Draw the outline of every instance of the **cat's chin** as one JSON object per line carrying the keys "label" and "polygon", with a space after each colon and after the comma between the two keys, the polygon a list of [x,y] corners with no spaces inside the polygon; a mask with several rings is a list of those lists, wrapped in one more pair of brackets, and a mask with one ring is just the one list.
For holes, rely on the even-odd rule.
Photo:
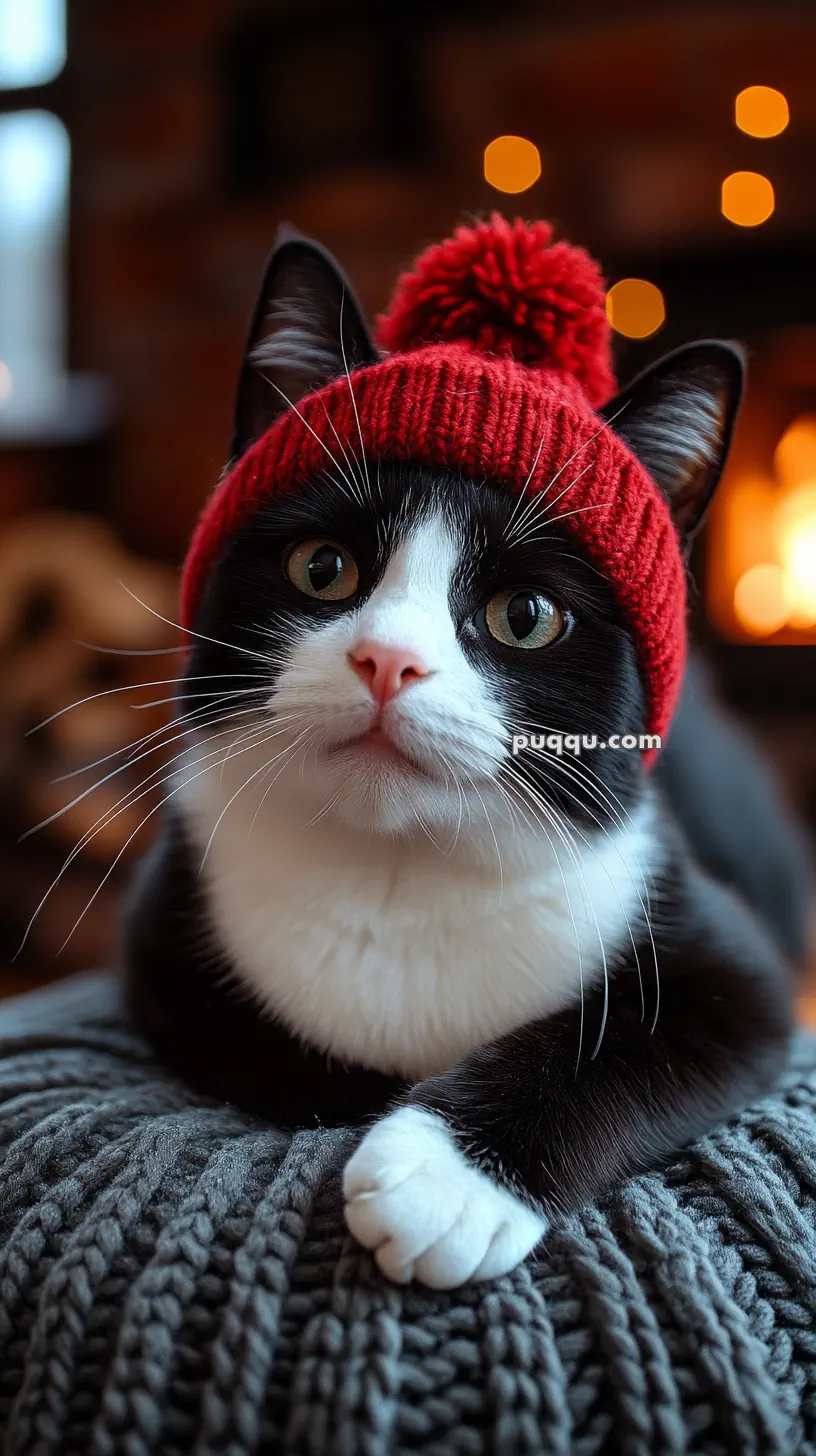
{"label": "cat's chin", "polygon": [[450,816],[450,790],[432,775],[393,744],[376,736],[370,741],[365,737],[323,752],[323,762],[316,765],[318,779],[325,779],[326,797],[331,806],[327,813],[353,829],[390,837],[414,833],[424,824],[429,828],[446,823]]}
{"label": "cat's chin", "polygon": [[517,825],[507,817],[506,803],[499,789],[483,777],[477,790],[472,780],[458,787],[449,775],[446,781],[410,766],[403,760],[361,753],[337,753],[314,763],[314,771],[307,782],[290,780],[295,792],[307,798],[311,811],[307,820],[318,828],[331,820],[357,833],[374,838],[416,840],[447,854],[457,846],[464,857],[473,848],[479,861],[485,855],[492,864],[496,860],[495,833],[502,844],[502,854],[511,851],[512,841],[518,837]]}
{"label": "cat's chin", "polygon": [[433,780],[435,776],[402,748],[398,743],[378,726],[374,726],[359,736],[324,749],[325,756],[330,760],[344,762],[349,768],[371,773],[384,768],[413,777]]}

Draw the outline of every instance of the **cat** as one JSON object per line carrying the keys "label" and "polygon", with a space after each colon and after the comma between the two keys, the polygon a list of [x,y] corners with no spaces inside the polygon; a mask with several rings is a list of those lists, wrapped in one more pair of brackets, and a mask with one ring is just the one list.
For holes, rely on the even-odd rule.
{"label": "cat", "polygon": [[[792,1022],[793,964],[804,956],[809,880],[799,842],[753,751],[714,706],[697,669],[688,673],[677,724],[650,774],[640,752],[601,746],[647,730],[644,688],[634,643],[608,584],[552,513],[528,509],[495,482],[406,460],[353,459],[337,440],[332,459],[297,491],[263,502],[225,543],[203,597],[179,691],[179,722],[186,735],[157,840],[137,874],[124,915],[123,951],[133,1015],[163,1056],[198,1088],[289,1127],[359,1123],[362,1136],[342,1175],[347,1226],[389,1279],[443,1289],[508,1273],[545,1237],[553,1219],[601,1195],[629,1174],[656,1166],[771,1085],[783,1064]],[[378,353],[345,275],[318,244],[284,233],[268,267],[239,380],[231,464],[313,388],[347,375],[349,391]],[[723,467],[742,387],[742,354],[714,340],[679,349],[645,372],[598,414],[598,430],[615,430],[664,492],[684,541],[696,531]],[[549,751],[540,736],[554,732],[597,740],[578,755]],[[710,738],[717,740],[719,797],[708,793]],[[788,897],[762,892],[784,879]],[[513,735],[534,743],[511,753]]]}

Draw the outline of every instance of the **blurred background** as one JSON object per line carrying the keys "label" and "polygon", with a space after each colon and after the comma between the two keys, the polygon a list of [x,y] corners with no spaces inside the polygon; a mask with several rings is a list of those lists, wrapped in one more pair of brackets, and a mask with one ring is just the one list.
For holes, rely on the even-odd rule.
{"label": "blurred background", "polygon": [[727,476],[696,554],[695,630],[716,662],[725,697],[766,743],[789,795],[812,830],[816,824],[816,8],[810,3],[547,3],[404,0],[0,0],[0,994],[110,959],[121,886],[150,829],[162,748],[179,637],[174,628],[177,569],[194,519],[225,461],[234,384],[249,310],[271,240],[283,219],[320,238],[342,261],[371,313],[383,306],[398,270],[465,216],[490,210],[554,219],[561,234],[586,245],[603,261],[622,381],[673,345],[709,334],[740,338],[751,350],[751,386]]}

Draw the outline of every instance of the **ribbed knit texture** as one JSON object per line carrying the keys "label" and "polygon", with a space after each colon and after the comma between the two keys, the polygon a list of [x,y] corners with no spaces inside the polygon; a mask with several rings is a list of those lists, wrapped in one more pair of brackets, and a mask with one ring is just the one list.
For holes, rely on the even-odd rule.
{"label": "ribbed knit texture", "polygon": [[85,977],[0,1007],[0,1441],[7,1456],[81,1456],[278,1453],[301,1456],[482,1456],[620,1452],[630,1456],[814,1453],[816,1444],[816,1042],[802,1036],[781,1090],[675,1160],[667,1171],[633,1179],[607,1201],[557,1225],[535,1258],[501,1281],[443,1294],[389,1285],[343,1229],[338,1175],[354,1141],[354,1132],[313,1130],[290,1137],[238,1112],[203,1101],[163,1074],[122,1016],[113,979]]}

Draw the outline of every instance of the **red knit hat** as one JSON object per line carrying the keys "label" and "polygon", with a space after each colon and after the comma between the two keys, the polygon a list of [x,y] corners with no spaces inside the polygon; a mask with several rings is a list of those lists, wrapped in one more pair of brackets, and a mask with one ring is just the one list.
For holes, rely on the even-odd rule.
{"label": "red knit hat", "polygon": [[428,249],[399,281],[391,305],[379,321],[378,343],[387,352],[381,360],[352,372],[353,396],[343,376],[286,409],[225,476],[203,510],[188,551],[182,585],[182,623],[192,627],[210,573],[226,541],[263,501],[300,485],[323,470],[340,443],[351,459],[361,459],[361,434],[368,457],[447,468],[530,494],[552,489],[553,513],[610,585],[635,640],[647,699],[647,731],[665,735],[678,697],[685,656],[686,586],[680,541],[664,496],[623,441],[593,412],[611,397],[615,388],[603,282],[597,264],[581,249],[553,240],[549,223],[508,222],[495,213],[489,221],[458,229],[453,237]]}

